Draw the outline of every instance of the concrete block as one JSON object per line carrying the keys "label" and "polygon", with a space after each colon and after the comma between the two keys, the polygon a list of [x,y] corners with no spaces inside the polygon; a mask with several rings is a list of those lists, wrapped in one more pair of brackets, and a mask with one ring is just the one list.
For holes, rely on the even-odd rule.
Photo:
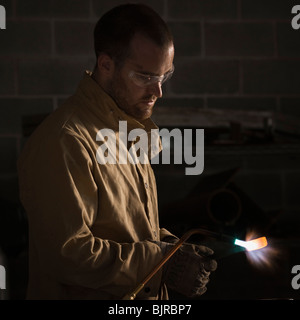
{"label": "concrete block", "polygon": [[238,70],[238,62],[234,61],[219,61],[195,59],[192,60],[188,59],[177,60],[176,65],[176,73],[171,80],[171,87],[173,92],[179,94],[192,94],[215,93],[223,94],[228,93],[234,93],[238,92],[239,86],[238,79],[239,75]]}
{"label": "concrete block", "polygon": [[207,23],[205,26],[205,54],[208,56],[237,56],[241,57],[250,56],[270,56],[274,55],[274,34],[272,25],[269,23]]}

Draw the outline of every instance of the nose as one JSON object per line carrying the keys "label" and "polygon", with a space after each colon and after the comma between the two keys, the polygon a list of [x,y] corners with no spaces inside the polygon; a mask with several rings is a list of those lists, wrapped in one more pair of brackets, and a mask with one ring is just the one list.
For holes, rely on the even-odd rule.
{"label": "nose", "polygon": [[162,87],[161,82],[158,82],[154,84],[149,87],[149,93],[152,95],[156,96],[157,98],[161,98],[162,96]]}

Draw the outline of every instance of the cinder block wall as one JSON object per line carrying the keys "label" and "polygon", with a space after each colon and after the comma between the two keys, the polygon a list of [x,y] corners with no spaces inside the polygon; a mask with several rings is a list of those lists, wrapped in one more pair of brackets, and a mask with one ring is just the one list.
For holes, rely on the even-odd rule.
{"label": "cinder block wall", "polygon": [[[300,31],[291,28],[292,8],[298,2],[289,0],[146,0],[140,1],[153,7],[169,24],[175,37],[176,53],[175,63],[176,71],[172,80],[164,87],[164,98],[158,106],[192,106],[200,108],[224,108],[250,110],[272,110],[300,117]],[[52,112],[68,96],[73,93],[85,69],[92,69],[95,63],[92,34],[94,25],[100,16],[110,8],[128,1],[114,0],[25,0],[1,0],[0,4],[6,7],[8,29],[0,31],[0,194],[2,200],[18,203],[16,160],[23,146],[22,117],[27,115]],[[299,154],[282,154],[277,155],[219,156],[205,157],[205,173],[238,165],[244,168],[236,180],[254,199],[268,209],[283,208],[288,218],[299,220],[300,206],[299,202],[300,160]],[[168,178],[163,175],[158,177],[159,190],[164,202],[181,195],[198,182],[199,177],[184,177],[170,168],[164,171]]]}

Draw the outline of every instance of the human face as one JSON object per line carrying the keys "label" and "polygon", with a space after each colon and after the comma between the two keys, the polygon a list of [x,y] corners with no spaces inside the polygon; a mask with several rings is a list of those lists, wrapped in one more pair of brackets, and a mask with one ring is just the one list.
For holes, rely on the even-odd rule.
{"label": "human face", "polygon": [[157,77],[165,75],[173,69],[174,49],[173,44],[171,44],[166,48],[161,48],[149,39],[137,33],[131,41],[130,50],[130,54],[120,69],[116,67],[111,81],[110,88],[111,94],[121,109],[133,117],[138,120],[144,120],[148,118],[152,115],[154,105],[157,99],[162,97],[162,92],[161,81],[154,81],[150,85],[144,86],[138,85],[130,75],[133,72],[139,73],[144,75],[157,76]]}

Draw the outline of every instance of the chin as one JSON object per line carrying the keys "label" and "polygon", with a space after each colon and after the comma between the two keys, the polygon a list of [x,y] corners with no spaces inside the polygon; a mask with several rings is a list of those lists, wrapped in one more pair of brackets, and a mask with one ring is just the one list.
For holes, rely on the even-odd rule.
{"label": "chin", "polygon": [[153,112],[153,107],[149,108],[138,108],[134,111],[132,112],[131,116],[132,116],[136,119],[141,121],[144,120],[145,120],[151,117]]}
{"label": "chin", "polygon": [[152,115],[153,111],[152,113],[152,110],[148,110],[150,111],[144,112],[143,115],[142,113],[138,119],[139,120],[144,120],[149,119]]}

